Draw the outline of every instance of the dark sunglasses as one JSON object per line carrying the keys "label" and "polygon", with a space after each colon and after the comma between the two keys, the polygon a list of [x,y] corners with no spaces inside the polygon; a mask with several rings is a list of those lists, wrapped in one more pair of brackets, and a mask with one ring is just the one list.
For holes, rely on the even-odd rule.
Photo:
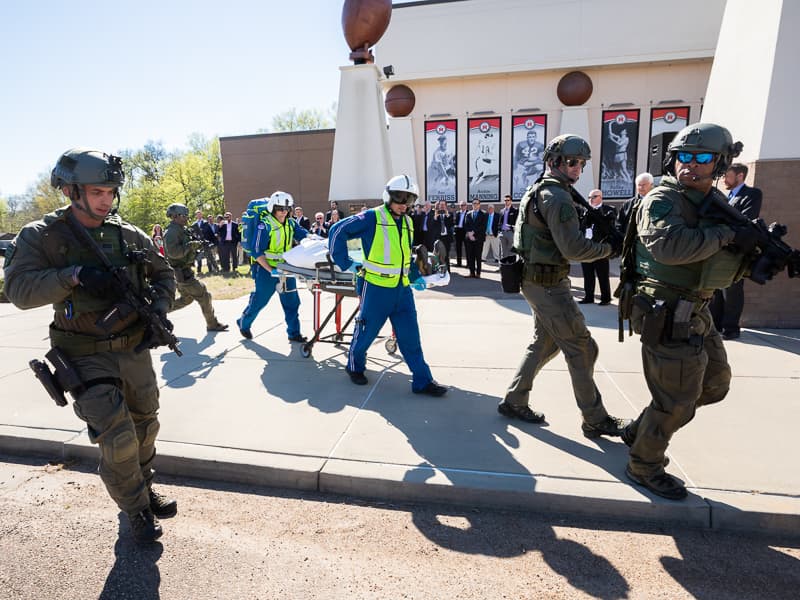
{"label": "dark sunglasses", "polygon": [[565,161],[566,165],[571,168],[579,165],[583,168],[584,168],[586,164],[586,160],[582,159],[574,158],[569,158],[565,159]]}
{"label": "dark sunglasses", "polygon": [[709,152],[699,153],[681,152],[677,152],[676,155],[678,161],[684,164],[689,164],[693,159],[699,165],[703,165],[711,163],[714,158],[714,154]]}

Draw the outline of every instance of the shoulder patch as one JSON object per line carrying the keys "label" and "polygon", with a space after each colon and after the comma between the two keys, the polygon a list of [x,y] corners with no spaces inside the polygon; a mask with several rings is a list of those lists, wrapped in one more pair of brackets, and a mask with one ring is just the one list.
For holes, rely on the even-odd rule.
{"label": "shoulder patch", "polygon": [[265,229],[266,225],[262,222],[259,222],[257,226],[258,229]]}
{"label": "shoulder patch", "polygon": [[673,206],[672,202],[665,198],[653,199],[648,208],[648,214],[651,221],[657,221],[662,219],[671,212]]}
{"label": "shoulder patch", "polygon": [[574,208],[568,204],[564,203],[560,206],[559,218],[561,223],[566,222],[576,217],[577,214]]}

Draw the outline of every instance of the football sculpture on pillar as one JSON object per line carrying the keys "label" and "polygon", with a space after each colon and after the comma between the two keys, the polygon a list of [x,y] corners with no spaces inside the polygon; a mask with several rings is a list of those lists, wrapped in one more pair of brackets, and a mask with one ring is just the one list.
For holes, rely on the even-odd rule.
{"label": "football sculpture on pillar", "polygon": [[356,64],[374,63],[374,57],[369,49],[375,44],[385,32],[389,24],[392,8],[392,0],[345,0],[342,15],[342,25],[346,41],[351,50],[350,58]]}
{"label": "football sculpture on pillar", "polygon": [[341,76],[329,195],[329,200],[348,203],[366,203],[370,205],[379,198],[386,181],[393,175],[386,123],[386,116],[380,84],[382,73],[376,65],[370,47],[376,44],[389,26],[392,8],[392,0],[345,0],[343,4],[342,25],[346,41],[351,51],[349,58],[354,64],[340,67]]}
{"label": "football sculpture on pillar", "polygon": [[[593,85],[591,78],[585,73],[581,71],[571,71],[563,76],[558,82],[556,91],[559,99],[565,106],[562,110],[560,134],[575,134],[587,140],[594,149],[593,155],[600,156],[600,143],[593,144],[590,135],[589,116],[588,109],[585,105],[592,95]],[[584,173],[574,186],[582,195],[587,195],[593,187],[600,187],[596,181],[591,161],[588,161]]]}

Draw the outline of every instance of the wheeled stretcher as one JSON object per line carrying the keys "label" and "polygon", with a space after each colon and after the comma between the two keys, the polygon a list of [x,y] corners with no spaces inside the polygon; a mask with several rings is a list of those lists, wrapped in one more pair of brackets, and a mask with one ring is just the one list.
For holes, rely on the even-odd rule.
{"label": "wheeled stretcher", "polygon": [[[352,338],[353,332],[347,333],[347,329],[355,319],[361,306],[356,307],[343,323],[342,302],[345,297],[358,297],[356,286],[356,273],[338,271],[333,263],[329,261],[316,263],[314,268],[305,268],[286,263],[280,265],[281,277],[292,276],[304,282],[313,295],[313,322],[314,334],[301,348],[301,355],[306,358],[310,357],[314,344],[318,342],[338,344],[342,344],[346,338]],[[323,318],[321,305],[323,292],[333,293],[335,297],[334,307]],[[397,342],[393,331],[391,336],[385,341],[385,348],[390,355],[397,351]],[[334,319],[335,331],[329,334],[322,335],[332,318]]]}

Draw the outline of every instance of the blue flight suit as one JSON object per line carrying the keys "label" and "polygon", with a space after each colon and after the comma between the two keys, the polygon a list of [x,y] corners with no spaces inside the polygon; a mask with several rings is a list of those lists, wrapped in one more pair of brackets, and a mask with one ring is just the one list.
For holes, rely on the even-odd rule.
{"label": "blue flight suit", "polygon": [[[348,366],[349,372],[362,373],[366,370],[366,351],[375,339],[388,318],[394,330],[400,350],[412,373],[412,391],[420,392],[433,381],[431,371],[423,356],[416,310],[411,287],[404,284],[401,276],[396,287],[384,287],[372,284],[359,275],[357,279],[357,289],[360,299],[360,310],[350,348]],[[334,262],[343,270],[350,268],[353,263],[348,254],[347,243],[349,239],[360,238],[364,256],[368,258],[375,234],[376,222],[375,208],[336,222],[329,231],[329,251]],[[411,266],[411,281],[415,279],[414,272],[419,273],[413,260]],[[399,229],[402,222],[400,218],[393,218]],[[410,245],[402,251],[411,253]]]}
{"label": "blue flight suit", "polygon": [[[251,276],[255,281],[255,289],[250,295],[248,303],[237,323],[241,330],[249,331],[253,322],[259,313],[268,303],[275,291],[279,279],[254,261],[269,248],[271,228],[269,223],[261,221],[258,226],[260,231],[252,253]],[[280,301],[284,312],[288,338],[292,338],[300,335],[299,309],[300,301],[295,277],[285,277],[285,291],[279,294]],[[293,218],[287,217],[288,226],[293,228],[293,240],[302,240],[308,235],[308,231],[297,224]],[[280,269],[280,264],[275,268]]]}

